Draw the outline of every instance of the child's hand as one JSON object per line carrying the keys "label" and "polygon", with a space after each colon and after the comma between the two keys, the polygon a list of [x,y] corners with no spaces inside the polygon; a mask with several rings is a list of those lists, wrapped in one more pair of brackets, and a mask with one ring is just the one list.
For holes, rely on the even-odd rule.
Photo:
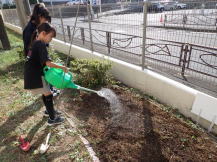
{"label": "child's hand", "polygon": [[63,67],[62,70],[66,73],[68,73],[69,69],[67,67]]}

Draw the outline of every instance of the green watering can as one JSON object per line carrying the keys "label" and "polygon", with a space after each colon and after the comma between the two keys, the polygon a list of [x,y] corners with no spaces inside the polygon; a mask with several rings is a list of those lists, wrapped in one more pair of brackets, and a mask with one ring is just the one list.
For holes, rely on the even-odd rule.
{"label": "green watering can", "polygon": [[72,73],[68,72],[69,73],[64,73],[62,69],[56,68],[51,68],[47,66],[45,66],[43,70],[44,72],[44,77],[47,82],[53,86],[59,89],[72,88],[76,89],[80,89],[80,86],[79,86],[74,83],[73,83],[72,79],[73,79]]}

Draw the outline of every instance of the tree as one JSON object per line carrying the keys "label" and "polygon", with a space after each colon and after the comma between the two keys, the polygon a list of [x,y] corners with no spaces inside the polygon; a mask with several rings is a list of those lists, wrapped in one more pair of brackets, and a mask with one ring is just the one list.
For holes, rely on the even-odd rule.
{"label": "tree", "polygon": [[17,13],[19,18],[21,27],[24,29],[25,25],[26,25],[28,20],[28,16],[30,16],[31,12],[30,6],[29,4],[29,0],[17,0],[15,1],[16,5]]}
{"label": "tree", "polygon": [[2,44],[3,48],[3,49],[7,50],[11,49],[10,43],[7,35],[7,32],[6,32],[2,16],[0,13],[0,40]]}

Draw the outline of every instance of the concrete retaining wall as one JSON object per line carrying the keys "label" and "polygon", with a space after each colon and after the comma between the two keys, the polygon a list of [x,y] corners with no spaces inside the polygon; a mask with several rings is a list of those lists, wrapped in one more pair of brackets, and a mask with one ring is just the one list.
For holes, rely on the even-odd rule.
{"label": "concrete retaining wall", "polygon": [[[140,67],[131,64],[109,57],[108,57],[96,52],[92,52],[86,49],[81,48],[77,46],[72,45],[71,51],[69,55],[69,49],[70,45],[59,40],[54,39],[52,42],[54,44],[54,48],[58,51],[66,54],[71,56],[75,58],[101,59],[106,59],[110,60],[112,64],[112,68],[111,72],[114,76],[117,79],[131,87],[136,88],[145,92],[145,93],[155,97],[163,103],[170,105],[176,108],[184,115],[188,117],[192,118],[192,120],[197,121],[199,116],[191,112],[193,106],[199,92],[196,90],[186,86],[180,83],[170,79],[151,71],[146,69],[147,70],[142,71]],[[208,129],[211,125],[211,121],[209,121],[201,117],[199,121],[198,120],[199,124]],[[13,25],[5,23],[7,27],[21,34],[21,29]],[[217,101],[217,99],[212,97],[208,95],[202,95],[204,96],[203,100],[209,102],[210,100]],[[217,127],[215,124],[212,131],[217,133]]]}

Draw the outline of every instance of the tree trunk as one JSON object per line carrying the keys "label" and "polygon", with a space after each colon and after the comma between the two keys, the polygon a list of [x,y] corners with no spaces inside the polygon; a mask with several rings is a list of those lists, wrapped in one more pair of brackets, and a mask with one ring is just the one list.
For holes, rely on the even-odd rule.
{"label": "tree trunk", "polygon": [[10,50],[11,48],[9,40],[5,29],[3,19],[1,13],[0,15],[0,40],[2,44],[4,50]]}
{"label": "tree trunk", "polygon": [[26,25],[28,21],[28,16],[30,16],[31,12],[30,6],[28,0],[17,0],[15,1],[16,5],[16,8],[18,16],[20,21],[20,24],[22,28],[23,30]]}

